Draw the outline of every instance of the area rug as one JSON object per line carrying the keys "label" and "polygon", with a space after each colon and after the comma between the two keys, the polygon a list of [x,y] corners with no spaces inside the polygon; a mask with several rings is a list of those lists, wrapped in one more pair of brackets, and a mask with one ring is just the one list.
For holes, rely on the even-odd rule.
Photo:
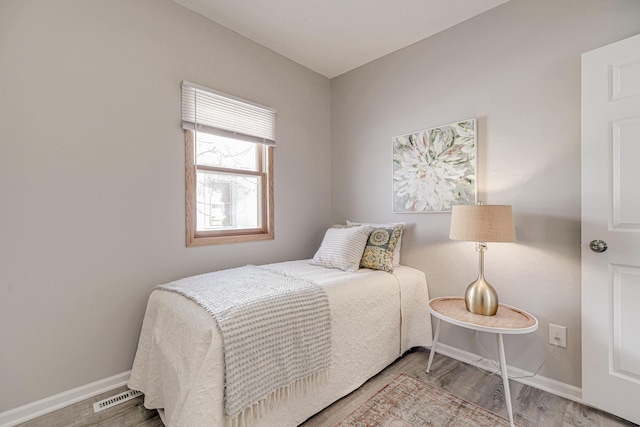
{"label": "area rug", "polygon": [[484,427],[509,426],[508,420],[474,404],[405,374],[401,374],[390,383],[378,392],[350,415],[334,427],[407,427],[420,426],[449,427]]}

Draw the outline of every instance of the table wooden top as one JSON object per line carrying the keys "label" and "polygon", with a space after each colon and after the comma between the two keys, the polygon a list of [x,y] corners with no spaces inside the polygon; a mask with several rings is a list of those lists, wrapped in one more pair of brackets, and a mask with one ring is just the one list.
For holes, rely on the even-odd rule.
{"label": "table wooden top", "polygon": [[532,332],[536,330],[538,326],[538,322],[536,318],[527,312],[505,304],[499,304],[497,313],[493,316],[487,316],[472,313],[466,310],[464,298],[458,297],[443,297],[430,300],[428,304],[429,310],[434,316],[453,324],[472,329],[488,332],[510,334],[520,334]]}

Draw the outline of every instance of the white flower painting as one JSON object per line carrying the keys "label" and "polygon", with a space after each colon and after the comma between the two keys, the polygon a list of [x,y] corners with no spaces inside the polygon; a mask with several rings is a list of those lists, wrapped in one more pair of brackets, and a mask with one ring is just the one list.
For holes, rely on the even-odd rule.
{"label": "white flower painting", "polygon": [[415,212],[450,212],[453,205],[476,204],[476,119],[462,121],[393,138],[393,210],[398,213]]}

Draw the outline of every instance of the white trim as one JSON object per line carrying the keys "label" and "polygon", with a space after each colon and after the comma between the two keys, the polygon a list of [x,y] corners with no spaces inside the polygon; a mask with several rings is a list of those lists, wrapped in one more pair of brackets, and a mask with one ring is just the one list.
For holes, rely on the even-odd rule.
{"label": "white trim", "polygon": [[104,379],[57,394],[41,400],[37,401],[0,413],[0,427],[12,427],[27,421],[90,398],[126,385],[129,379],[131,370]]}
{"label": "white trim", "polygon": [[[542,376],[538,374],[532,377],[522,378],[514,378],[516,377],[529,376],[533,375],[533,373],[511,366],[507,366],[508,375],[513,380],[533,387],[559,396],[582,404],[586,404],[582,399],[582,392],[581,388]],[[495,371],[496,367],[492,363],[482,356],[439,342],[438,341],[437,345],[436,354],[441,354],[486,370]],[[481,362],[476,362],[481,359]]]}

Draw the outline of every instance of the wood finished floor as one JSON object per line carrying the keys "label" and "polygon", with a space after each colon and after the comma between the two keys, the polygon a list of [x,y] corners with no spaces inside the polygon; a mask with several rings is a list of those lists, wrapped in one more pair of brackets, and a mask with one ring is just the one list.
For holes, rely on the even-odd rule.
{"label": "wood finished floor", "polygon": [[[435,355],[431,372],[426,374],[425,369],[429,354],[429,350],[416,350],[405,355],[355,391],[304,422],[301,427],[331,427],[348,415],[399,374],[406,373],[503,416],[507,418],[502,381],[498,375],[485,375],[474,367],[439,354]],[[515,422],[523,427],[591,427],[638,426],[620,418],[514,381],[510,381]],[[124,388],[84,401],[20,425],[26,427],[163,427],[157,411],[144,408],[140,397],[95,414],[92,407],[93,403],[121,392]]]}

